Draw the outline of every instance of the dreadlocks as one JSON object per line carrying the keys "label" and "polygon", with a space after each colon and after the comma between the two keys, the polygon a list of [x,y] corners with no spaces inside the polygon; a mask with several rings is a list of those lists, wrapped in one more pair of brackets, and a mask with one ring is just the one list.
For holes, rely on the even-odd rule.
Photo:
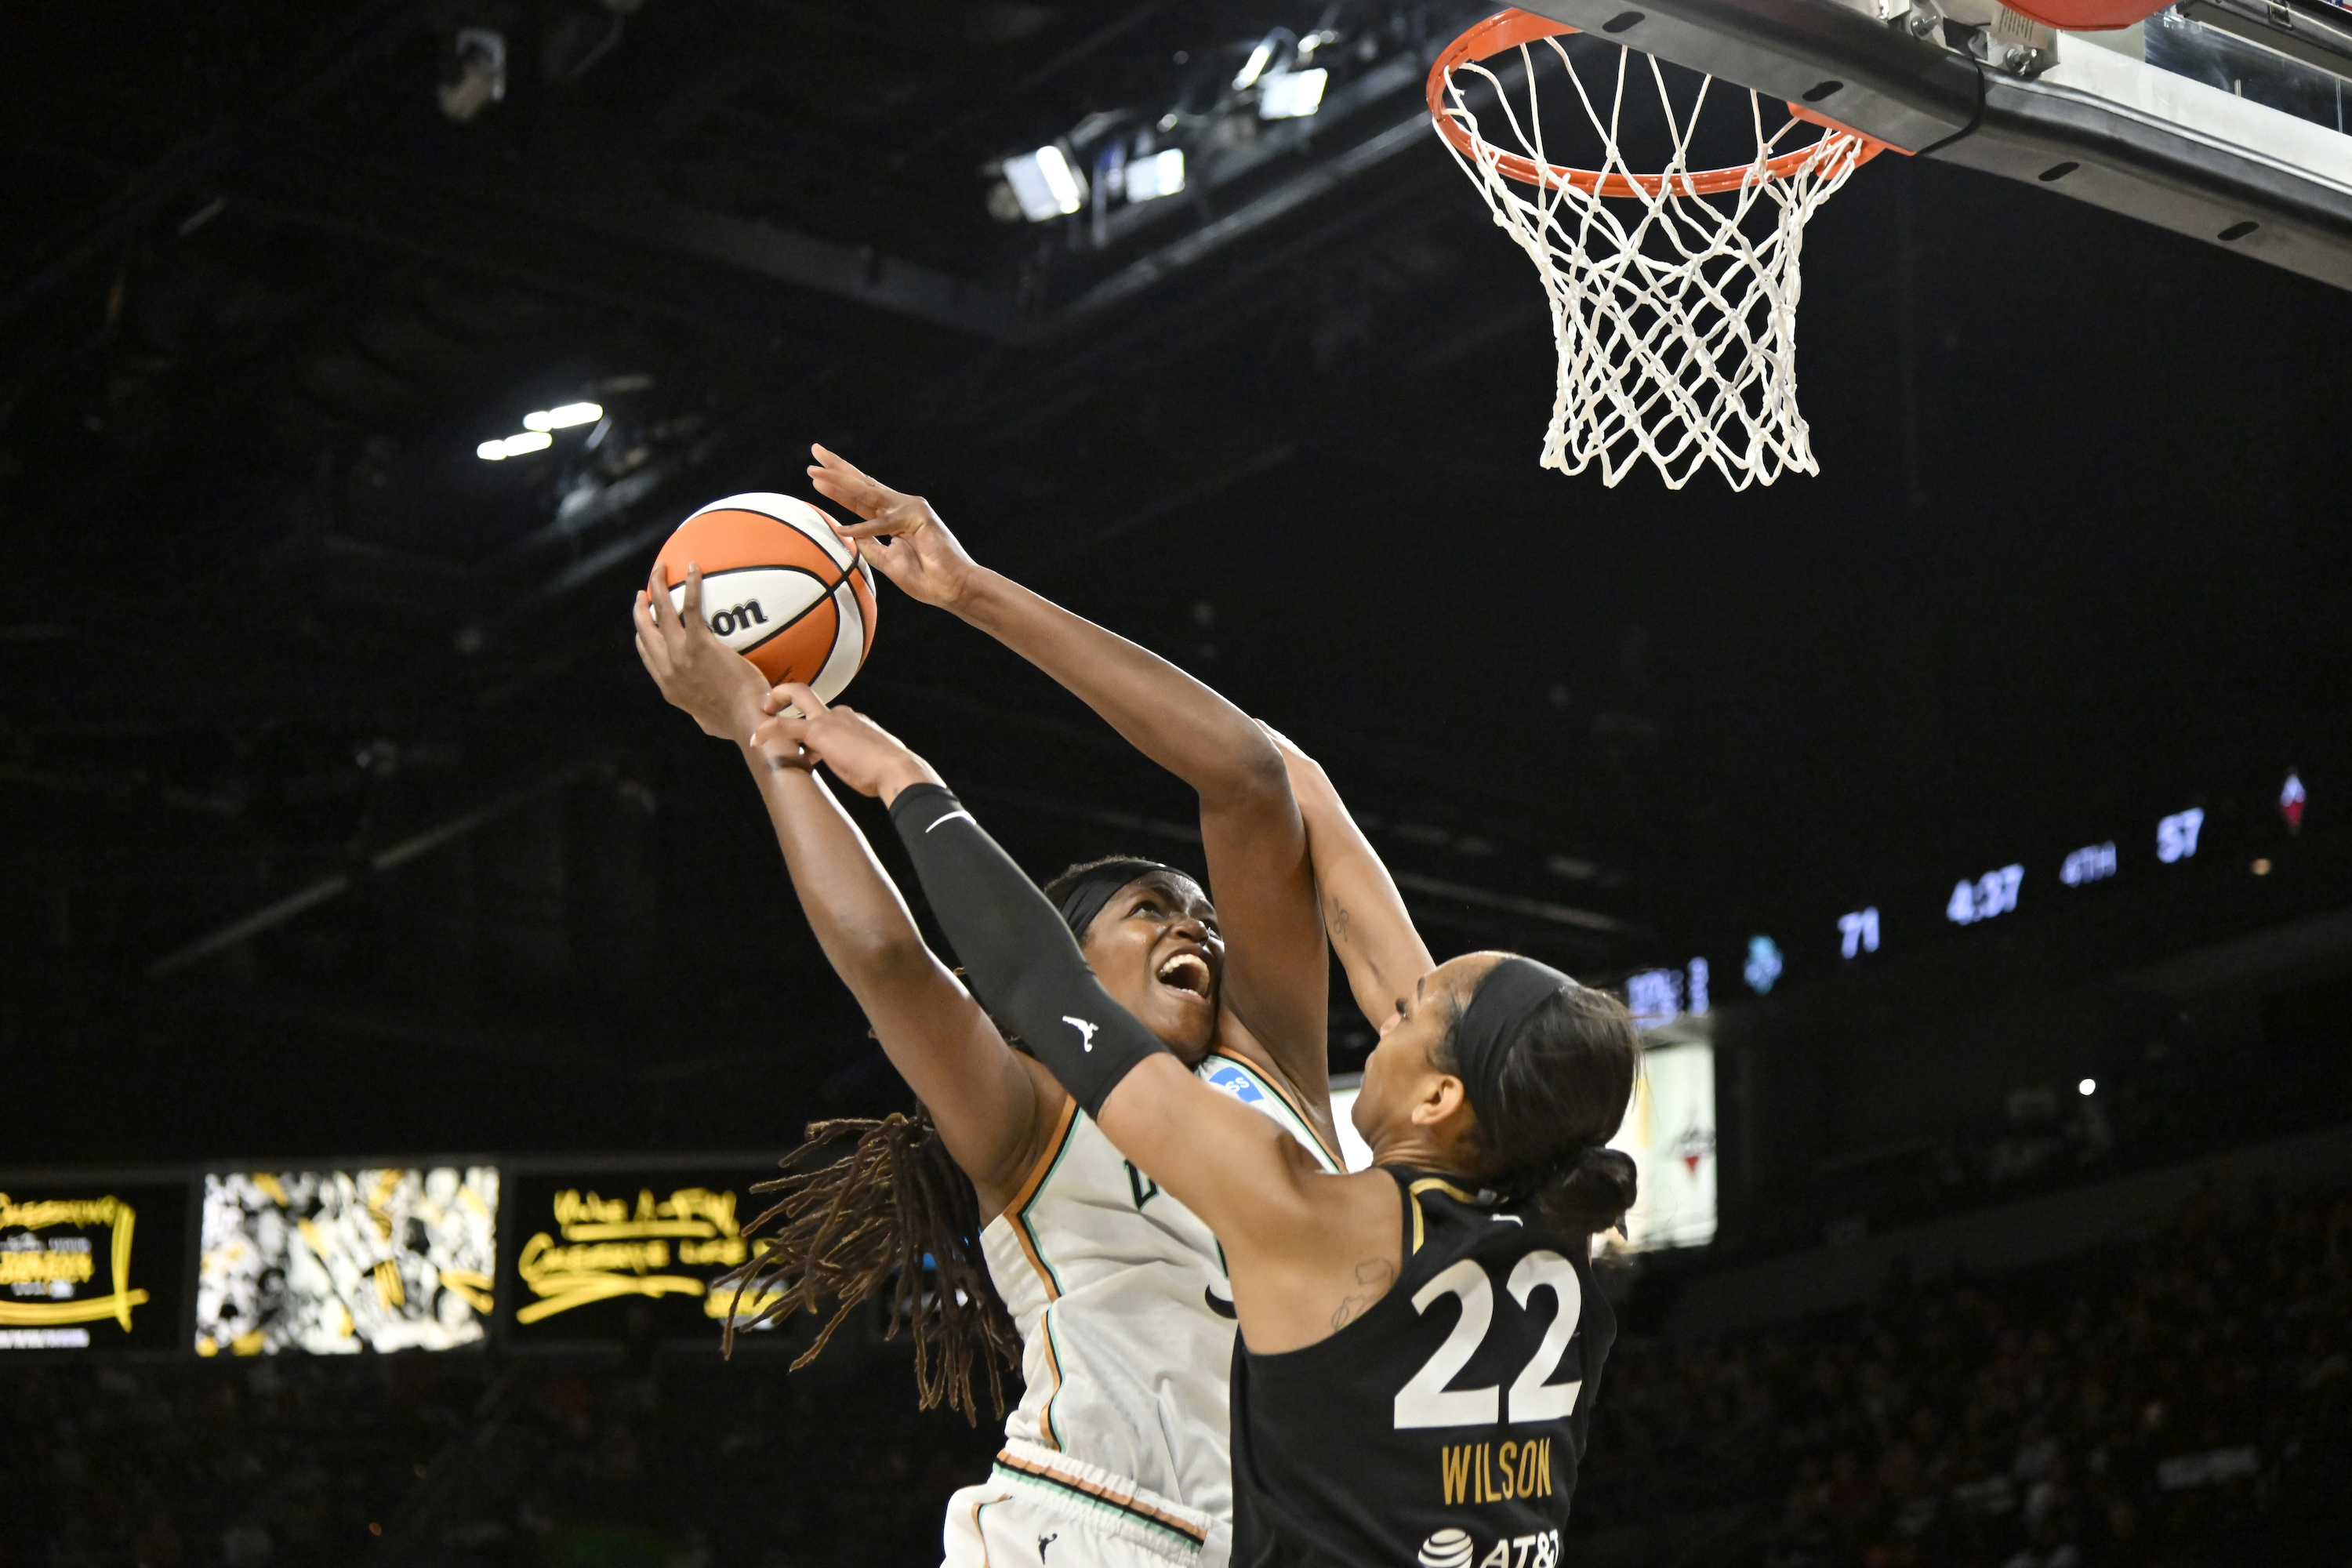
{"label": "dreadlocks", "polygon": [[[834,1120],[809,1124],[803,1143],[780,1163],[786,1174],[751,1188],[779,1199],[743,1229],[750,1238],[775,1221],[779,1228],[744,1263],[716,1280],[711,1289],[734,1289],[722,1342],[730,1357],[736,1331],[834,1301],[838,1304],[812,1345],[791,1363],[797,1372],[818,1356],[854,1309],[887,1289],[891,1313],[885,1337],[910,1329],[921,1408],[948,1405],[977,1425],[974,1363],[984,1369],[995,1414],[1003,1414],[1003,1367],[1021,1364],[1020,1337],[985,1266],[975,1188],[947,1151],[927,1110],[919,1104],[915,1116]],[[1072,866],[1045,886],[1080,942],[1106,897],[1143,873],[1171,869],[1157,862],[1116,856]],[[1097,897],[1074,900],[1090,877],[1104,886]],[[1000,1032],[1013,1050],[1026,1047],[999,1022]],[[853,1137],[846,1155],[818,1157]],[[749,1319],[736,1316],[747,1296],[756,1310]]]}
{"label": "dreadlocks", "polygon": [[[778,1227],[746,1262],[716,1281],[713,1289],[734,1286],[723,1345],[730,1356],[736,1331],[800,1311],[816,1313],[823,1300],[838,1303],[813,1344],[791,1364],[796,1372],[816,1358],[854,1309],[887,1290],[891,1310],[886,1338],[910,1329],[921,1408],[948,1405],[977,1425],[974,1365],[984,1368],[993,1410],[1003,1414],[1003,1365],[1019,1365],[1020,1343],[1011,1316],[985,1269],[975,1189],[949,1154],[925,1109],[915,1114],[811,1123],[804,1142],[781,1163],[786,1173],[751,1189],[780,1196],[743,1231],[752,1237],[774,1221]],[[740,1324],[735,1314],[748,1295],[759,1310]],[[819,1158],[854,1137],[847,1153]]]}

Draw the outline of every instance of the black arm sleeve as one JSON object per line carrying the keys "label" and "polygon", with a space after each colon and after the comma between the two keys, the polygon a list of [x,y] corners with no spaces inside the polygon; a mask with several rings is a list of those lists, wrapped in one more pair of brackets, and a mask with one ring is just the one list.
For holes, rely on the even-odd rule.
{"label": "black arm sleeve", "polygon": [[1011,1027],[1090,1115],[1097,1114],[1109,1093],[1140,1061],[1168,1047],[1108,995],[1085,962],[1071,932],[1045,896],[950,793],[937,784],[919,784],[901,791],[890,806],[891,820],[909,853],[927,897],[981,998],[997,1017]]}

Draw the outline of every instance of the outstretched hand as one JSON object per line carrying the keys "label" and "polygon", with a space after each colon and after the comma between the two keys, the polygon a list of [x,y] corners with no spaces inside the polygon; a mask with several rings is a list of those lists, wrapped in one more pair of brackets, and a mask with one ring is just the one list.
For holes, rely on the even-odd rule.
{"label": "outstretched hand", "polygon": [[890,803],[899,791],[917,782],[943,783],[937,772],[874,721],[845,706],[828,706],[804,683],[785,683],[769,692],[761,705],[770,715],[749,738],[751,744],[783,761],[807,767],[821,763],[845,784],[861,794]]}
{"label": "outstretched hand", "polygon": [[690,564],[680,606],[673,605],[661,565],[657,562],[635,602],[635,646],[641,659],[667,700],[692,716],[706,734],[740,741],[759,720],[768,682],[751,662],[725,645],[708,626],[701,608],[701,573]]}
{"label": "outstretched hand", "polygon": [[856,542],[862,559],[920,603],[950,609],[964,595],[979,569],[925,499],[898,492],[875,480],[848,461],[818,444],[812,446],[816,460],[806,470],[816,491],[852,511],[862,521],[837,528],[844,538]]}

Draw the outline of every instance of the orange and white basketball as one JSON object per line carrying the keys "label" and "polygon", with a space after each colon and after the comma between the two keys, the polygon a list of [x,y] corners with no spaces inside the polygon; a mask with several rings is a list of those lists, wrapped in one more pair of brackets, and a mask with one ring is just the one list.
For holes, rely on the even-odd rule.
{"label": "orange and white basketball", "polygon": [[877,601],[870,570],[814,506],[777,493],[747,493],[711,502],[688,518],[666,542],[657,557],[674,605],[682,606],[688,563],[701,568],[703,615],[715,635],[754,664],[771,682],[804,681],[826,702],[835,699],[859,669],[873,642]]}

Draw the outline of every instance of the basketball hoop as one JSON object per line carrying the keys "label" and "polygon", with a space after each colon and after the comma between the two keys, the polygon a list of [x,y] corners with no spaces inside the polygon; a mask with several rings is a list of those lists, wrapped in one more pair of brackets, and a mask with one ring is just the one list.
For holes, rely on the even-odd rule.
{"label": "basketball hoop", "polygon": [[[1701,75],[1687,109],[1678,109],[1656,58],[1618,45],[1612,87],[1596,96],[1559,39],[1577,28],[1514,8],[1479,22],[1447,47],[1432,67],[1426,95],[1433,121],[1502,226],[1536,262],[1550,302],[1559,354],[1557,395],[1540,465],[1575,475],[1597,459],[1612,488],[1643,457],[1677,489],[1710,463],[1737,491],[1790,471],[1818,473],[1796,397],[1794,340],[1803,226],[1822,204],[1885,145],[1790,103],[1788,121],[1768,133],[1761,98],[1747,93],[1755,151],[1749,163],[1693,171],[1693,142],[1714,79]],[[1535,44],[1555,55],[1599,143],[1598,168],[1560,167],[1546,156]],[[1645,64],[1664,113],[1664,165],[1656,173],[1635,172],[1620,146],[1633,58]],[[1517,152],[1488,142],[1468,104],[1463,76],[1479,77],[1493,89]],[[1527,79],[1524,114],[1499,76],[1480,62],[1516,47]],[[1820,128],[1818,138],[1785,147],[1800,122]]]}

